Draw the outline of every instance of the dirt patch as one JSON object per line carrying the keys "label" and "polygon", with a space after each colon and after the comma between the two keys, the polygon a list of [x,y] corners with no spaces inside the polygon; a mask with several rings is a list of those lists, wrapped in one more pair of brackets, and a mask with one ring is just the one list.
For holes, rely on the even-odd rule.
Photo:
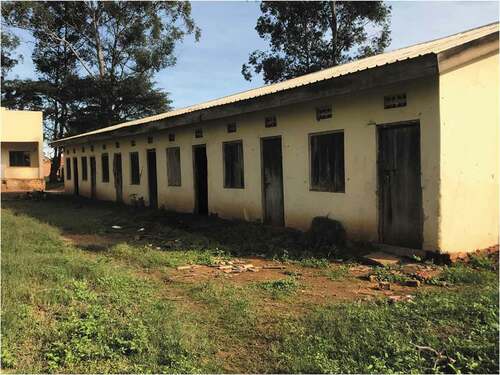
{"label": "dirt patch", "polygon": [[62,236],[62,238],[65,242],[73,246],[89,251],[104,251],[115,244],[120,242],[121,238],[114,238],[111,236],[104,236],[93,234],[69,234],[67,233]]}

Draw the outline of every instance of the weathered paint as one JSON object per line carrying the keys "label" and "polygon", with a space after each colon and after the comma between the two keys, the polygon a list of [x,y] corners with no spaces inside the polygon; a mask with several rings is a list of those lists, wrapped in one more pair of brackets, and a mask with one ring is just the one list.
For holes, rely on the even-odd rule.
{"label": "weathered paint", "polygon": [[[44,184],[43,159],[43,143],[42,112],[30,111],[14,111],[1,108],[1,168],[2,190],[21,190],[44,189]],[[11,167],[9,164],[9,151],[30,151],[30,167]]]}
{"label": "weathered paint", "polygon": [[[142,119],[56,142],[65,145],[68,157],[75,158],[80,166],[82,156],[95,155],[97,164],[97,199],[116,200],[113,174],[107,183],[102,182],[101,152],[108,152],[110,164],[114,153],[121,153],[123,170],[123,200],[129,204],[133,197],[143,197],[148,205],[147,149],[155,148],[157,157],[158,205],[175,211],[190,212],[196,211],[193,150],[198,145],[205,145],[208,165],[208,211],[224,218],[235,218],[261,222],[264,218],[261,143],[265,137],[281,137],[282,147],[284,225],[306,231],[315,216],[327,216],[343,223],[349,238],[379,242],[379,220],[377,168],[377,125],[391,126],[418,121],[420,128],[420,180],[422,195],[422,249],[453,253],[498,245],[499,211],[499,121],[498,32],[498,23],[443,39],[436,45],[431,42],[415,46],[393,61],[391,53],[381,55],[380,59],[388,64],[342,75],[333,80],[311,81],[313,76],[302,77],[308,83],[293,89],[293,82],[270,86],[261,91],[232,96],[150,118]],[[310,139],[313,134],[342,131],[344,135],[345,192],[320,192],[311,189],[310,168]],[[243,141],[244,188],[224,188],[223,143],[234,141]],[[180,147],[182,186],[168,186],[166,152],[168,147]],[[138,151],[141,176],[141,185],[131,185],[129,153]],[[384,110],[384,96],[406,95],[407,106]],[[316,109],[332,106],[333,118],[317,121]],[[80,194],[90,197],[90,181],[80,180]],[[276,117],[277,127],[265,127],[265,118]],[[112,129],[126,132],[107,140]],[[73,192],[73,180],[66,180],[66,192]],[[228,123],[236,123],[236,132],[228,132]],[[202,130],[203,137],[195,137],[195,130]],[[94,151],[90,151],[89,142],[94,142]],[[169,140],[169,133],[175,133],[175,139]],[[363,65],[369,60],[359,60]]]}
{"label": "weathered paint", "polygon": [[[421,126],[423,207],[424,213],[424,249],[435,250],[438,245],[438,202],[436,198],[439,192],[439,133],[438,78],[432,77],[365,91],[357,94],[313,101],[291,106],[284,106],[272,111],[262,111],[215,121],[154,133],[153,144],[148,144],[146,135],[115,139],[105,142],[106,150],[102,151],[102,142],[96,143],[92,154],[88,143],[83,153],[80,145],[66,145],[67,157],[77,157],[80,164],[82,155],[97,154],[97,195],[99,199],[115,200],[115,194],[112,174],[109,183],[102,183],[101,152],[121,152],[123,165],[123,195],[125,202],[129,202],[133,193],[148,201],[146,150],[154,147],[157,151],[159,206],[182,212],[194,212],[193,145],[206,144],[209,176],[208,197],[209,211],[222,217],[261,221],[263,217],[261,158],[261,137],[282,136],[285,226],[307,230],[314,216],[327,216],[342,222],[351,238],[374,241],[378,241],[378,230],[376,144],[376,124],[389,124],[419,119]],[[309,134],[343,129],[345,140],[345,192],[339,193],[311,191],[309,177]],[[243,140],[245,175],[245,187],[241,189],[224,189],[223,156],[223,142]],[[167,186],[166,148],[180,146],[182,186]],[[141,185],[130,185],[129,155],[130,151],[139,151],[141,178]],[[384,109],[383,96],[401,92],[407,93],[408,105],[400,108]],[[316,107],[332,104],[334,117],[317,122],[316,117]],[[90,181],[80,181],[80,191],[82,195],[90,196]],[[277,127],[265,128],[265,117],[277,116]],[[237,132],[227,133],[227,124],[231,122],[237,122]],[[203,138],[195,138],[194,133],[197,128],[203,128]],[[71,193],[73,180],[66,181],[66,190]],[[167,135],[175,131],[175,141],[170,142]],[[120,149],[115,148],[116,141],[120,142]],[[131,140],[135,140],[135,146],[131,146]]]}
{"label": "weathered paint", "polygon": [[499,138],[499,64],[497,39],[497,51],[488,56],[461,64],[441,75],[439,79],[440,112],[441,126],[440,150],[441,168],[440,176],[441,184],[440,192],[441,212],[439,249],[448,253],[468,251],[499,245],[499,175],[500,171]]}

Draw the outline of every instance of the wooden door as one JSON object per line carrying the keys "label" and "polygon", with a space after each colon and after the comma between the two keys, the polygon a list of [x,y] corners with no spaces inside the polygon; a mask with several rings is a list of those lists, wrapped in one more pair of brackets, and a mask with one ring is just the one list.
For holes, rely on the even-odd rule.
{"label": "wooden door", "polygon": [[96,160],[94,156],[90,157],[90,172],[91,192],[91,198],[94,199],[96,198]]}
{"label": "wooden door", "polygon": [[380,126],[378,130],[378,171],[379,193],[379,232],[381,242],[394,245],[418,249],[422,248],[422,224],[423,216],[420,159],[420,127],[418,122],[404,124]]}
{"label": "wooden door", "polygon": [[262,182],[264,218],[264,223],[280,226],[284,226],[283,182],[282,159],[282,143],[280,137],[262,139],[261,145],[262,163]]}
{"label": "wooden door", "polygon": [[122,190],[122,162],[121,153],[115,153],[113,159],[113,169],[114,183],[116,196],[116,200],[117,202],[121,202],[123,201]]}
{"label": "wooden door", "polygon": [[207,166],[206,145],[198,145],[193,147],[194,174],[194,178],[195,202],[195,212],[199,214],[208,214],[208,173]]}
{"label": "wooden door", "polygon": [[73,164],[74,182],[74,195],[78,196],[79,194],[79,182],[78,163],[78,159],[77,157],[73,157]]}
{"label": "wooden door", "polygon": [[155,149],[148,149],[147,152],[148,181],[149,201],[149,206],[152,208],[158,208],[158,197],[157,176],[157,172],[156,153]]}

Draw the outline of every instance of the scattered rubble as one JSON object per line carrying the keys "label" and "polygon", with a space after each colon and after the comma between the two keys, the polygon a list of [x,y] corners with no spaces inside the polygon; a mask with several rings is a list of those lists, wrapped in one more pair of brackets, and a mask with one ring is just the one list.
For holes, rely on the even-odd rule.
{"label": "scattered rubble", "polygon": [[412,295],[392,295],[387,297],[390,303],[403,302],[413,302],[414,298],[414,296]]}
{"label": "scattered rubble", "polygon": [[390,283],[385,281],[382,281],[378,283],[378,289],[381,290],[391,290],[391,285]]}
{"label": "scattered rubble", "polygon": [[387,267],[396,265],[401,263],[402,258],[394,255],[383,252],[372,252],[372,253],[365,255],[363,258],[364,261],[370,264],[377,266]]}
{"label": "scattered rubble", "polygon": [[[208,266],[209,267],[219,270],[226,274],[238,273],[247,272],[259,272],[262,268],[271,269],[284,269],[284,266],[268,266],[260,267],[256,266],[251,263],[246,263],[240,260],[235,259],[231,261],[219,261],[213,264]],[[177,270],[192,270],[203,266],[199,265],[186,265],[177,267]]]}

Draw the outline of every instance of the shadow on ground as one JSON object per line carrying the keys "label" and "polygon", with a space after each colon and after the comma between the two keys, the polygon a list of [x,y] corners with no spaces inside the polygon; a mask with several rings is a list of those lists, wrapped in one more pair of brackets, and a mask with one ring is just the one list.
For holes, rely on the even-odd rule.
{"label": "shadow on ground", "polygon": [[282,258],[298,259],[310,257],[318,257],[327,258],[340,257],[344,259],[367,251],[362,248],[348,249],[334,245],[312,246],[307,233],[287,228],[273,227],[256,223],[233,220],[224,220],[214,216],[205,216],[121,205],[111,202],[97,201],[61,194],[49,194],[39,199],[26,199],[25,195],[2,197],[3,206],[10,209],[16,214],[28,215],[59,228],[63,234],[77,239],[80,248],[93,251],[98,251],[123,241],[147,245],[166,250],[184,249],[189,248],[194,250],[203,249],[239,256],[256,256],[268,258]]}

